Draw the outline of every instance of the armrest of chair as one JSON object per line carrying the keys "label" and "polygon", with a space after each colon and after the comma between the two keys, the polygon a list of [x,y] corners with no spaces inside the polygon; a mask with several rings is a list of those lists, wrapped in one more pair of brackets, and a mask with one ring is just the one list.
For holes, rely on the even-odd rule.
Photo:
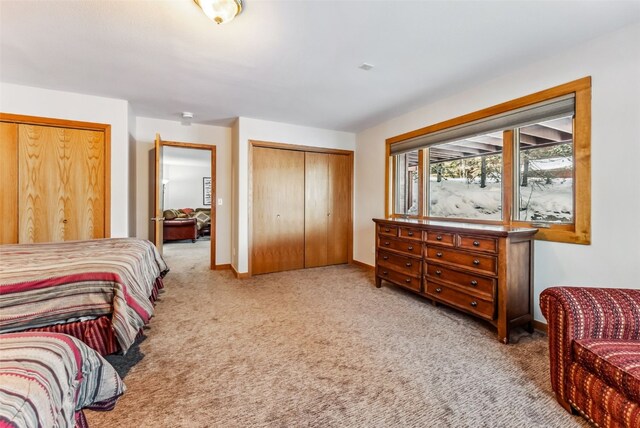
{"label": "armrest of chair", "polygon": [[564,382],[566,370],[573,359],[572,344],[574,340],[587,338],[596,339],[640,339],[640,290],[605,288],[575,287],[553,287],[543,291],[540,297],[540,306],[548,324],[551,379],[553,390],[564,400]]}

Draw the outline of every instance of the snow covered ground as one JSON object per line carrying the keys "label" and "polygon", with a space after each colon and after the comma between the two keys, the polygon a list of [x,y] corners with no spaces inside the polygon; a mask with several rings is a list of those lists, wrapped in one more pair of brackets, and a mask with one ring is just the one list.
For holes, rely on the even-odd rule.
{"label": "snow covered ground", "polygon": [[[430,182],[430,216],[493,220],[500,220],[502,215],[501,187],[500,183],[487,182],[487,187],[481,189],[478,181],[469,184],[465,179],[449,179],[438,182],[433,177]],[[551,184],[544,184],[544,180],[530,179],[527,187],[520,187],[521,203],[520,220],[558,222],[572,221],[573,193],[572,179],[553,179]]]}

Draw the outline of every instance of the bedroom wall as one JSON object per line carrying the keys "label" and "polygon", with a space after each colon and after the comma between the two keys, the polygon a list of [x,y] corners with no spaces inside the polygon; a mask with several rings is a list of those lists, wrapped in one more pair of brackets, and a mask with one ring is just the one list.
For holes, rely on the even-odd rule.
{"label": "bedroom wall", "polygon": [[511,71],[504,76],[445,99],[428,104],[421,108],[358,133],[356,155],[356,182],[354,240],[354,258],[369,265],[374,263],[374,225],[371,219],[384,216],[384,145],[387,138],[586,76],[592,76],[592,244],[588,246],[535,241],[535,320],[545,321],[539,309],[538,295],[546,288],[556,285],[576,285],[637,288],[640,275],[640,229],[637,224],[640,208],[640,188],[637,184],[637,172],[640,161],[640,145],[638,141],[638,125],[640,116],[640,51],[637,44],[640,39],[640,25],[634,25],[553,56],[532,65]]}
{"label": "bedroom wall", "polygon": [[44,89],[0,82],[0,111],[6,113],[109,124],[111,125],[111,237],[129,237],[129,187],[130,179],[129,174],[123,174],[122,170],[129,164],[128,104],[126,100],[93,96],[76,93]]}
{"label": "bedroom wall", "polygon": [[152,216],[149,209],[151,195],[149,191],[150,182],[149,177],[149,152],[154,148],[155,134],[160,133],[162,140],[169,141],[216,145],[216,168],[217,198],[222,198],[223,206],[217,206],[216,219],[216,264],[229,264],[231,260],[231,128],[217,126],[194,124],[187,126],[178,121],[174,121],[136,117],[136,151],[137,159],[136,163],[137,197],[137,236],[145,239],[149,238],[149,220]]}
{"label": "bedroom wall", "polygon": [[234,227],[232,253],[234,252],[233,265],[237,272],[243,273],[248,272],[248,254],[249,250],[248,231],[249,220],[248,213],[249,192],[248,185],[248,177],[249,165],[248,160],[249,140],[255,140],[300,145],[350,150],[355,150],[355,134],[351,133],[281,123],[255,119],[239,117],[233,128],[237,128],[237,144],[234,136],[233,162],[234,168],[234,209]]}
{"label": "bedroom wall", "polygon": [[[165,162],[164,165],[163,177],[170,180],[166,185],[165,190],[164,208],[189,208],[210,207],[203,205],[203,177],[210,177],[210,165],[204,166],[197,164],[184,165],[186,164],[177,165]],[[209,151],[200,151],[207,156],[207,162],[209,162]]]}
{"label": "bedroom wall", "polygon": [[136,118],[134,110],[130,103],[127,103],[128,111],[128,155],[129,195],[128,201],[129,205],[128,216],[128,223],[129,231],[128,236],[134,237],[137,233],[136,215],[137,209],[136,169],[136,142],[135,138],[136,132]]}

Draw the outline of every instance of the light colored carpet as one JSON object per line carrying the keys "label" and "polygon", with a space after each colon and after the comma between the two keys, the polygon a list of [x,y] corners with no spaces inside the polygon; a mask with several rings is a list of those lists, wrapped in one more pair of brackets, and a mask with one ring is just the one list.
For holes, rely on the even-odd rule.
{"label": "light colored carpet", "polygon": [[494,331],[483,323],[449,309],[432,306],[428,301],[388,285],[376,290],[371,273],[346,265],[258,276],[246,281],[235,280],[230,271],[207,271],[208,251],[187,251],[186,246],[165,246],[165,254],[171,270],[145,337],[125,356],[108,357],[124,378],[128,390],[112,412],[85,412],[92,428],[120,426],[133,427],[335,427],[576,427],[588,425],[580,417],[568,415],[555,401],[549,383],[546,336],[522,333],[517,344],[505,346],[497,342]]}

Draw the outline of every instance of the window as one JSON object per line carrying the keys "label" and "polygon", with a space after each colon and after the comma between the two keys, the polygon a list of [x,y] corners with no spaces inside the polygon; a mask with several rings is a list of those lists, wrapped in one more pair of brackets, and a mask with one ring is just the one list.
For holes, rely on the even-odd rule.
{"label": "window", "polygon": [[387,188],[387,216],[410,216],[539,228],[537,239],[586,244],[590,243],[590,113],[591,81],[589,77],[398,136],[387,140],[387,177],[392,178]]}
{"label": "window", "polygon": [[573,148],[572,115],[561,118],[520,127],[516,133],[517,172],[514,187],[517,191],[514,200],[514,219],[522,221],[532,221],[540,223],[550,223],[571,224],[574,218],[573,193]]}
{"label": "window", "polygon": [[413,216],[418,215],[419,211],[418,207],[419,201],[419,185],[418,162],[419,155],[418,150],[406,153],[394,157],[395,161],[394,167],[395,171],[395,180],[396,186],[394,212],[398,214]]}
{"label": "window", "polygon": [[439,217],[469,219],[502,220],[502,132],[495,134],[489,134],[429,147],[428,152],[429,165],[428,214],[432,217]]}

